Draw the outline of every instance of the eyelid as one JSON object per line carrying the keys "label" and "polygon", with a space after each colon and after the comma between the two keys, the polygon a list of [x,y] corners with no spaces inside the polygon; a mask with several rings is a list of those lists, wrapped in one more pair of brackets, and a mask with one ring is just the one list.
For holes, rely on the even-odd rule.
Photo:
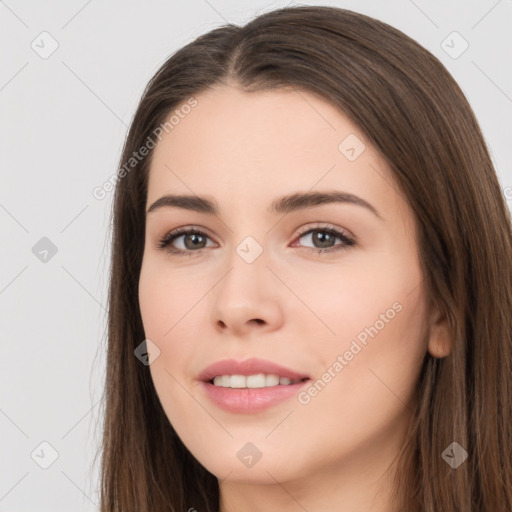
{"label": "eyelid", "polygon": [[331,230],[339,232],[346,237],[356,241],[357,237],[347,230],[346,229],[337,227],[327,222],[318,222],[312,224],[314,225],[309,224],[303,227],[299,228],[299,231],[296,238],[300,238],[303,235],[311,231],[320,230]]}

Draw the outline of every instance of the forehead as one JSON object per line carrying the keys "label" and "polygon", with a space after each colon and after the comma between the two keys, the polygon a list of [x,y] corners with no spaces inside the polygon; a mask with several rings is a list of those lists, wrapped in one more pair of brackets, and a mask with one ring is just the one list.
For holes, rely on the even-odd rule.
{"label": "forehead", "polygon": [[187,114],[183,115],[169,133],[164,134],[162,142],[155,151],[155,160],[165,149],[173,151],[175,159],[182,160],[185,156],[188,162],[196,157],[202,159],[208,154],[228,160],[238,157],[248,161],[268,161],[285,154],[288,162],[291,158],[300,159],[306,156],[312,158],[330,148],[338,149],[336,142],[341,135],[358,132],[357,128],[335,107],[317,96],[305,91],[293,90],[289,88],[254,92],[248,93],[237,87],[225,86],[216,86],[194,97],[197,103]]}
{"label": "forehead", "polygon": [[306,191],[314,188],[343,190],[365,197],[381,211],[391,208],[404,208],[386,162],[361,131],[344,113],[328,102],[309,92],[287,88],[248,93],[236,87],[217,86],[196,96],[196,105],[179,116],[174,118],[173,128],[163,135],[153,153],[148,186],[148,204],[164,193],[211,195],[220,203],[236,196],[246,201],[266,207],[273,197],[301,190]]}

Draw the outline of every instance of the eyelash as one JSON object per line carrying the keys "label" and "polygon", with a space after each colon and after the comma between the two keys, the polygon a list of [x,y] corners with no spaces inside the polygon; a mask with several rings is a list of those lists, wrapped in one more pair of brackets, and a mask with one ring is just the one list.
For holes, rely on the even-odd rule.
{"label": "eyelash", "polygon": [[[165,249],[173,255],[182,256],[191,256],[201,252],[207,248],[203,248],[196,250],[187,250],[177,249],[170,246],[171,243],[178,238],[185,235],[198,235],[210,238],[207,234],[197,229],[184,227],[185,228],[179,228],[166,234],[165,236],[161,238],[157,245],[158,249]],[[319,226],[312,228],[308,228],[299,233],[297,238],[299,239],[308,234],[314,232],[323,232],[340,239],[344,244],[328,248],[303,247],[314,253],[330,253],[347,249],[351,246],[355,245],[355,240],[349,237],[343,232],[329,226]]]}

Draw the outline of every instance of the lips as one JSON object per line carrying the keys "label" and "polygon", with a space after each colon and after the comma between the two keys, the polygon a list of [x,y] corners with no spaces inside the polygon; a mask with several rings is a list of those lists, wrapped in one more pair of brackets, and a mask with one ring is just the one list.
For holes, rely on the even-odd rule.
{"label": "lips", "polygon": [[[258,359],[250,359],[243,361],[237,361],[233,359],[229,359],[216,362],[203,370],[197,378],[201,383],[201,388],[206,396],[212,403],[228,412],[238,414],[242,413],[251,414],[270,408],[291,399],[299,393],[304,386],[308,385],[310,377],[305,374],[266,360]],[[263,387],[225,387],[221,385],[214,385],[214,379],[218,382],[230,376],[237,381],[252,376],[257,376],[261,378],[262,374],[270,378],[270,385]],[[280,382],[286,382],[285,386]]]}
{"label": "lips", "polygon": [[231,359],[221,360],[209,366],[202,371],[197,379],[204,382],[210,382],[216,377],[226,375],[241,375],[246,376],[260,374],[270,374],[289,379],[292,381],[300,381],[306,379],[310,379],[308,375],[301,373],[267,360],[253,358],[242,361]]}

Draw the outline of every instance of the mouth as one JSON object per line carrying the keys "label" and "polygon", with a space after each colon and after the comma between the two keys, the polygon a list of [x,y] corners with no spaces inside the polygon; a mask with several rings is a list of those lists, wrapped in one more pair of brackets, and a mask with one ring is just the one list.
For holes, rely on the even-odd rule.
{"label": "mouth", "polygon": [[198,377],[208,398],[217,406],[232,413],[254,413],[278,404],[296,395],[306,382],[312,380],[309,376],[267,360],[253,359],[241,361],[232,359],[219,361],[206,368]]}

